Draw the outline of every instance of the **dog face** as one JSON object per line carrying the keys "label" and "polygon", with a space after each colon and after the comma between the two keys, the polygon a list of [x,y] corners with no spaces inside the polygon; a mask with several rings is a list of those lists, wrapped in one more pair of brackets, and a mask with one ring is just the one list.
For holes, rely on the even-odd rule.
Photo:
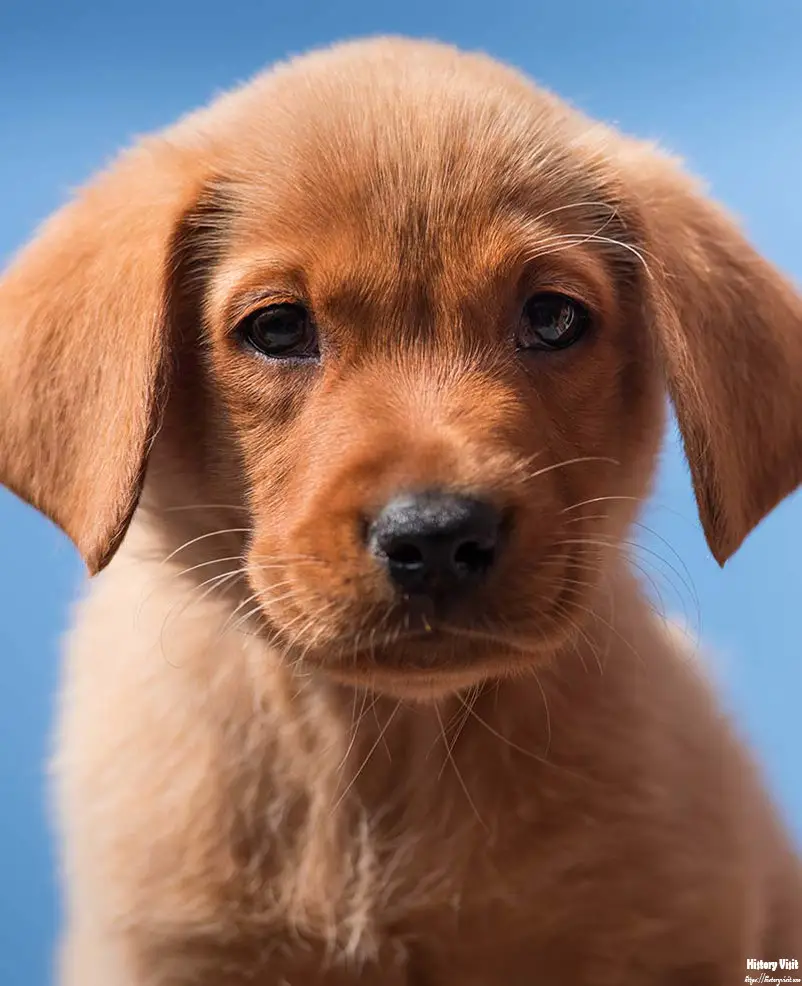
{"label": "dog face", "polygon": [[134,510],[153,436],[168,452],[188,443],[202,449],[188,480],[202,486],[210,472],[228,477],[227,495],[247,511],[245,546],[249,580],[266,630],[288,654],[343,678],[402,693],[459,687],[552,654],[580,626],[648,483],[659,441],[666,384],[676,404],[708,541],[721,562],[802,475],[802,305],[794,292],[672,166],[653,151],[593,124],[490,60],[431,45],[385,41],[348,45],[293,62],[136,150],[52,221],[0,284],[4,426],[0,458],[8,483],[64,526],[96,571],[110,559]]}
{"label": "dog face", "polygon": [[[318,106],[306,107],[302,125],[271,133],[272,146],[263,150],[271,195],[248,182],[228,200],[223,250],[207,284],[205,320],[211,339],[211,377],[223,392],[241,447],[251,507],[250,575],[264,614],[283,646],[344,676],[369,674],[397,688],[428,677],[487,673],[490,653],[499,667],[514,666],[515,651],[548,650],[564,639],[589,588],[598,582],[600,544],[619,538],[634,502],[642,498],[657,439],[662,394],[651,339],[643,327],[638,281],[643,260],[619,238],[627,235],[604,176],[589,176],[586,157],[566,149],[566,138],[531,98],[515,122],[503,99],[483,118],[471,101],[447,103],[435,130],[428,107],[403,99],[368,109],[357,126],[327,112],[332,92]],[[337,93],[333,104],[348,108],[347,92]],[[607,515],[584,524],[583,515]]]}

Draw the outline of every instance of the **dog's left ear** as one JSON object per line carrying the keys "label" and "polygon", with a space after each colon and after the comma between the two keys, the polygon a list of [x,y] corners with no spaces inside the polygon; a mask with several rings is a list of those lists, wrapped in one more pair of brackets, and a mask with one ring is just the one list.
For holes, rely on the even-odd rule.
{"label": "dog's left ear", "polygon": [[713,555],[722,566],[761,519],[802,482],[802,298],[796,289],[748,243],[731,219],[702,195],[674,163],[646,148],[631,151],[624,195],[629,199],[634,191],[645,246],[646,317],[652,324],[691,471],[702,524]]}
{"label": "dog's left ear", "polygon": [[158,139],[130,151],[50,220],[0,279],[0,480],[56,522],[72,538],[93,574],[108,562],[122,539],[138,499],[149,448],[158,427],[160,403],[168,382],[172,353],[169,299],[176,266],[177,237],[182,221],[198,201],[203,187],[202,155],[192,155]]}

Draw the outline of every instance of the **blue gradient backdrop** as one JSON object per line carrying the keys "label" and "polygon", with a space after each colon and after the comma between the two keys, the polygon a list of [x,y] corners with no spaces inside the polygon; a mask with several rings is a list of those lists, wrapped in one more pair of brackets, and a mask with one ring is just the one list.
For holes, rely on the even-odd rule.
{"label": "blue gradient backdrop", "polygon": [[[484,50],[516,64],[584,109],[640,135],[658,139],[709,181],[715,194],[741,216],[753,240],[776,262],[802,282],[800,167],[802,156],[802,4],[777,0],[603,0],[517,0],[384,3],[380,0],[184,3],[152,0],[63,3],[0,1],[0,260],[5,260],[72,189],[135,135],[164,124],[279,57],[348,36],[390,32],[437,38]],[[81,564],[65,539],[30,509],[0,490],[0,985],[41,986],[48,983],[59,914],[47,805],[45,766],[58,670],[58,644],[82,578]],[[770,784],[798,838],[802,839],[800,685],[802,498],[791,498],[766,521],[722,573],[708,556],[696,519],[685,467],[673,436],[669,439],[649,524],[681,557],[689,574],[662,541],[650,535],[649,547],[666,560],[644,552],[670,612],[685,613],[711,648],[722,691],[765,766]]]}

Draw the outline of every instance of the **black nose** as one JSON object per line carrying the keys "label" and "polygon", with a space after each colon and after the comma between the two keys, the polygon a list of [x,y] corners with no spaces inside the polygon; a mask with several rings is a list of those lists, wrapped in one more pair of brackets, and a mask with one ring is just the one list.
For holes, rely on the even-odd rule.
{"label": "black nose", "polygon": [[385,566],[392,581],[405,593],[438,596],[452,595],[479,582],[487,573],[496,560],[500,528],[500,515],[493,506],[483,501],[444,493],[431,492],[396,498],[384,508],[369,530],[368,538],[371,551]]}

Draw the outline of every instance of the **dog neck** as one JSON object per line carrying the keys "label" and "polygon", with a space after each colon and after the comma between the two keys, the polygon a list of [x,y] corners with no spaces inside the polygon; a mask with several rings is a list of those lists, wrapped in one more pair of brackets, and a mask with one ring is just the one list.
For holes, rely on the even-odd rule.
{"label": "dog neck", "polygon": [[[515,890],[518,872],[551,874],[562,844],[583,847],[587,826],[611,827],[628,802],[642,804],[656,757],[664,760],[665,744],[686,743],[691,751],[704,742],[691,736],[706,720],[691,663],[680,660],[629,571],[622,564],[598,597],[598,619],[589,615],[577,636],[547,660],[533,655],[527,671],[425,702],[405,700],[335,683],[324,670],[298,670],[265,638],[236,626],[236,597],[198,587],[210,576],[204,567],[176,578],[162,563],[165,552],[139,524],[108,572],[109,592],[123,584],[131,610],[140,614],[140,630],[148,606],[154,641],[146,674],[154,679],[153,702],[177,688],[168,737],[189,731],[208,747],[224,843],[246,879],[256,872],[276,890],[279,911],[310,932],[338,938],[354,931],[369,948],[372,919],[365,911],[389,900],[403,913],[451,913],[454,901],[479,907]],[[128,565],[124,578],[114,579],[117,568]],[[105,606],[102,589],[94,604]]]}

